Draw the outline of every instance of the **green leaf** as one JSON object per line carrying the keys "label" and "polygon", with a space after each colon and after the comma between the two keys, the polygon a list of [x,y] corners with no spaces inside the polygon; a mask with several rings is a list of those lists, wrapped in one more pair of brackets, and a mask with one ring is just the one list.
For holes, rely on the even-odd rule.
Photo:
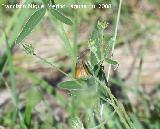
{"label": "green leaf", "polygon": [[55,4],[54,0],[42,0],[45,5],[45,6],[50,12],[52,16],[53,16],[60,21],[66,24],[71,25],[73,24],[71,20],[57,10],[53,8],[49,9],[48,4],[50,5],[52,3],[53,6]]}
{"label": "green leaf", "polygon": [[20,122],[20,127],[23,129],[27,129],[26,124],[25,126],[24,118],[21,112],[18,112],[18,114]]}
{"label": "green leaf", "polygon": [[143,129],[143,128],[140,122],[135,114],[131,114],[131,118],[135,127],[137,128],[135,129]]}
{"label": "green leaf", "polygon": [[105,61],[112,65],[119,65],[118,62],[108,58],[106,58]]}
{"label": "green leaf", "polygon": [[44,8],[42,8],[38,10],[34,13],[33,14],[28,20],[26,24],[24,26],[21,32],[16,40],[16,44],[20,43],[24,38],[30,34],[32,30],[33,30],[43,17],[45,15],[46,9]]}
{"label": "green leaf", "polygon": [[26,106],[25,113],[25,119],[24,117],[25,125],[28,127],[26,128],[30,128],[32,114],[32,110],[42,99],[43,98],[41,93],[40,93],[36,87],[31,87],[27,92],[25,95],[26,100],[25,101]]}
{"label": "green leaf", "polygon": [[24,117],[25,125],[28,127],[26,128],[30,128],[31,121],[32,113],[32,107],[27,105],[25,111],[25,119]]}
{"label": "green leaf", "polygon": [[51,2],[50,0],[42,0],[46,8],[48,8],[48,6],[49,4],[50,6]]}
{"label": "green leaf", "polygon": [[99,31],[96,29],[92,32],[91,39],[89,41],[89,47],[92,52],[93,52],[97,60],[97,64],[101,59],[102,57],[100,56],[102,55],[101,52],[101,44]]}
{"label": "green leaf", "polygon": [[59,87],[64,89],[71,90],[82,89],[82,86],[81,86],[79,81],[67,81],[59,83]]}
{"label": "green leaf", "polygon": [[112,38],[107,42],[106,47],[104,50],[104,58],[108,58],[110,56],[112,47],[113,46],[114,38]]}
{"label": "green leaf", "polygon": [[31,87],[27,92],[25,97],[26,99],[26,106],[29,107],[33,107],[37,105],[41,100],[42,99],[42,95],[38,90],[36,87]]}
{"label": "green leaf", "polygon": [[53,16],[60,21],[66,24],[71,25],[73,24],[71,20],[57,10],[55,9],[50,9],[50,11],[52,15]]}

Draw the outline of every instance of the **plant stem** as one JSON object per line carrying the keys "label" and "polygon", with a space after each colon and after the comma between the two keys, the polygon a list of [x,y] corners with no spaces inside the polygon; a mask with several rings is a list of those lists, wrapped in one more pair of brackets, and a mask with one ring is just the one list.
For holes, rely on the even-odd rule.
{"label": "plant stem", "polygon": [[[116,26],[113,39],[114,41],[113,42],[112,51],[111,49],[111,54],[112,54],[111,58],[112,60],[115,46],[117,34],[119,21],[120,17],[121,8],[122,2],[122,0],[120,0],[119,3],[118,14],[117,15]],[[107,81],[108,83],[109,79],[111,68],[111,64],[109,64],[109,67],[107,77]]]}
{"label": "plant stem", "polygon": [[15,128],[14,127],[15,124],[18,111],[18,95],[16,87],[16,83],[14,69],[12,56],[11,49],[8,42],[8,37],[6,36],[6,32],[5,35],[7,49],[8,62],[9,60],[8,64],[9,62],[9,71],[11,84],[12,88],[11,86],[12,101],[13,99],[14,109],[13,118],[11,128]]}
{"label": "plant stem", "polygon": [[[77,27],[78,29],[77,22],[78,24],[77,17],[77,10],[74,10],[74,16],[73,29],[73,35],[74,33],[73,37],[74,35],[73,39],[74,37],[73,42],[73,49],[72,47],[74,54],[74,62],[77,62],[78,48],[78,41],[77,43],[78,35],[78,31]],[[72,73],[72,77],[74,77],[75,71],[75,69],[71,70],[74,71]],[[76,0],[75,0],[75,4],[76,2]],[[74,66],[76,65],[75,63]]]}
{"label": "plant stem", "polygon": [[60,72],[66,76],[67,77],[71,78],[68,74],[63,71],[62,70],[52,63],[41,57],[36,54],[34,54],[34,56],[48,64],[55,68]]}

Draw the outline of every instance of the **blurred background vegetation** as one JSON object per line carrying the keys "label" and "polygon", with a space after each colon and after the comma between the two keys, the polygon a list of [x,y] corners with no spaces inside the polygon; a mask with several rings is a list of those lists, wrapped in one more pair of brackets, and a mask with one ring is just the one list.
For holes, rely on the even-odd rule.
{"label": "blurred background vegetation", "polygon": [[[57,70],[62,70],[70,76],[74,76],[74,68],[76,57],[82,51],[88,48],[88,41],[96,27],[98,20],[103,19],[108,23],[108,27],[104,31],[104,40],[108,41],[114,34],[117,16],[119,1],[115,0],[70,0],[66,1],[62,0],[54,0],[55,4],[72,4],[76,3],[83,4],[95,4],[97,8],[77,9],[75,10],[70,8],[58,9],[74,23],[70,26],[64,24],[55,17],[53,17],[47,12],[44,16],[39,24],[34,29],[22,42],[26,44],[32,44],[38,56],[37,57],[26,53],[23,46],[14,44],[23,27],[29,18],[35,11],[35,9],[7,9],[1,4],[12,4],[33,3],[39,5],[43,4],[42,0],[1,0],[0,3],[0,128],[4,129],[8,129],[12,128],[17,129],[25,129],[29,128],[34,129],[89,129],[94,128],[101,129],[122,129],[126,127],[123,125],[122,118],[118,117],[110,106],[104,107],[103,117],[102,121],[99,115],[99,108],[92,108],[93,104],[98,100],[91,91],[81,93],[78,97],[74,97],[74,94],[66,90],[59,88],[57,84],[70,79],[66,76]],[[117,37],[113,59],[120,63],[117,70],[112,69],[111,76],[109,80],[109,87],[112,93],[119,101],[123,103],[125,109],[133,124],[133,128],[140,129],[160,129],[160,58],[159,54],[160,46],[160,42],[159,38],[160,32],[160,7],[159,9],[160,1],[156,0],[123,0],[122,5]],[[68,39],[73,47],[74,59],[66,49],[66,44]],[[109,3],[113,6],[111,9],[98,8],[98,4]],[[108,64],[104,63],[106,76],[108,71]],[[54,64],[55,68],[49,64]]]}

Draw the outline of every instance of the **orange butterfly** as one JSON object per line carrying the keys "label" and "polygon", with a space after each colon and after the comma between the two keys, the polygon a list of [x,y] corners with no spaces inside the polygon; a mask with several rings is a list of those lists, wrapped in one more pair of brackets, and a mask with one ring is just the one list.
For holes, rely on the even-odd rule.
{"label": "orange butterfly", "polygon": [[87,78],[89,74],[89,72],[87,66],[83,60],[80,61],[79,60],[77,64],[76,62],[75,73],[75,77],[76,79],[81,78]]}
{"label": "orange butterfly", "polygon": [[81,53],[79,57],[78,58],[78,62],[76,63],[75,72],[75,77],[76,79],[83,78],[87,78],[89,74],[88,66],[86,64],[84,60],[84,57],[85,53],[89,51],[89,49],[87,49],[82,52]]}

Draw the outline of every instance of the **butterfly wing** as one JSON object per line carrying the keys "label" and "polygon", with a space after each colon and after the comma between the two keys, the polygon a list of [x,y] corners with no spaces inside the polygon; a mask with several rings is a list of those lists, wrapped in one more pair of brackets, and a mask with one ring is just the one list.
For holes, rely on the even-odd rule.
{"label": "butterfly wing", "polygon": [[80,64],[78,63],[76,63],[75,72],[75,77],[76,79],[80,78],[81,74],[80,68]]}
{"label": "butterfly wing", "polygon": [[75,77],[76,79],[81,78],[87,78],[89,74],[87,67],[87,66],[83,60],[81,63],[77,63],[75,69]]}

